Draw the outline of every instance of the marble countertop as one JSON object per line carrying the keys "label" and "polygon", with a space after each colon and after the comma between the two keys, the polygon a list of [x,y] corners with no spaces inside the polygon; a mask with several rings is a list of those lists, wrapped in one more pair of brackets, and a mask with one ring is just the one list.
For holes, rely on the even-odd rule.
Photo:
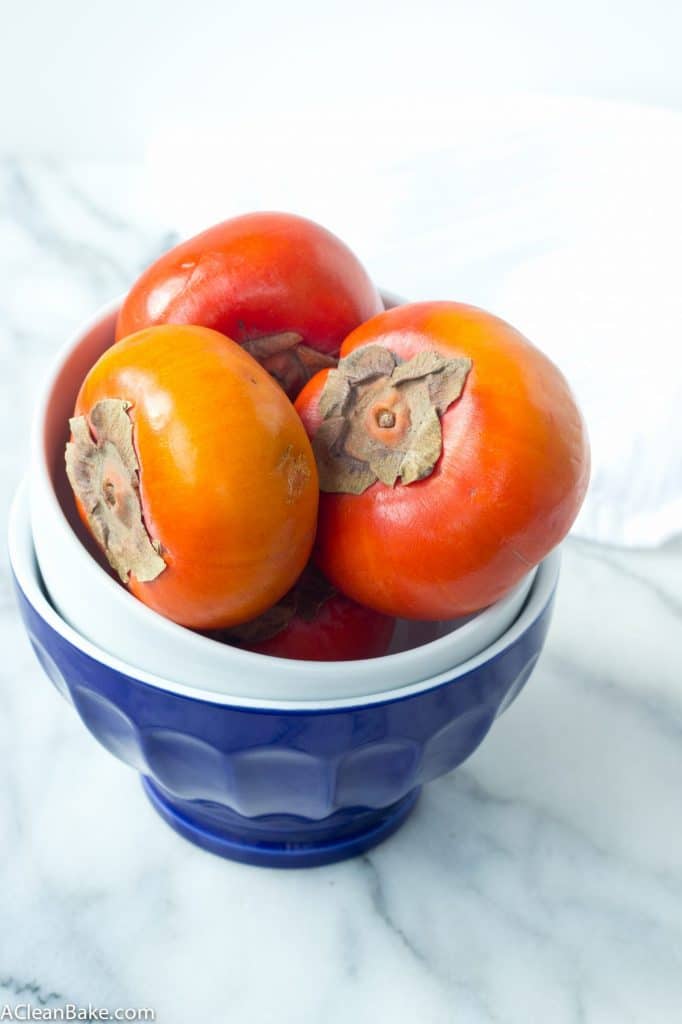
{"label": "marble countertop", "polygon": [[[679,670],[682,609],[682,538],[652,552],[619,550],[572,539],[567,541],[555,617],[546,649],[524,693],[460,770],[427,786],[415,812],[398,834],[360,859],[321,869],[281,872],[239,866],[195,849],[164,826],[148,805],[136,776],[97,745],[44,678],[21,631],[11,592],[4,546],[0,568],[0,752],[0,1005],[151,1007],[162,1024],[221,1020],[292,1024],[421,1020],[433,1024],[675,1024],[682,1005],[682,695]],[[0,513],[4,531],[9,500],[24,467],[32,399],[41,373],[55,348],[95,305],[117,293],[168,240],[130,200],[131,169],[6,163],[0,165],[0,418],[2,431]]]}

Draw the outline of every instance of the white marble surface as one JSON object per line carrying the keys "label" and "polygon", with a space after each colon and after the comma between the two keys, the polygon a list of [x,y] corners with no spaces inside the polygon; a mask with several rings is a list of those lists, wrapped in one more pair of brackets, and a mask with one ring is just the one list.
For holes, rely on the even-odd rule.
{"label": "white marble surface", "polygon": [[[440,1024],[676,1024],[682,1012],[682,650],[682,539],[653,552],[624,551],[571,540],[567,545],[555,617],[545,654],[523,695],[461,770],[428,786],[414,815],[397,835],[362,859],[326,868],[288,873],[237,866],[196,850],[165,827],[147,804],[135,775],[97,746],[41,673],[21,632],[9,585],[3,545],[0,586],[0,1007],[30,1000],[36,1005],[152,1006],[163,1024],[226,1020],[257,1024],[338,1024],[414,1020]],[[95,304],[116,293],[165,241],[131,198],[134,168],[6,163],[0,171],[0,409],[3,533],[9,497],[25,463],[31,398],[48,356]]]}

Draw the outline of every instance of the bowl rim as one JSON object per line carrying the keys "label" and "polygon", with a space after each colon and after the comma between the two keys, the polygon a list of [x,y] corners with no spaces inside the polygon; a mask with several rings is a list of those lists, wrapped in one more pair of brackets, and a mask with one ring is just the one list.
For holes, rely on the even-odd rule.
{"label": "bowl rim", "polygon": [[273,698],[250,698],[225,694],[177,683],[131,665],[101,649],[65,622],[52,606],[43,592],[31,534],[27,478],[17,488],[10,511],[8,537],[10,562],[17,584],[27,602],[44,622],[65,641],[95,661],[124,676],[163,692],[209,703],[253,710],[299,712],[330,711],[399,701],[454,682],[499,656],[533,626],[552,599],[557,584],[561,558],[560,547],[555,548],[540,564],[524,608],[506,632],[480,653],[447,671],[411,684],[358,697],[292,700]]}
{"label": "bowl rim", "polygon": [[[30,515],[56,517],[61,531],[68,531],[88,561],[88,570],[97,576],[113,607],[121,609],[123,615],[134,619],[142,632],[147,625],[161,643],[164,637],[184,644],[187,651],[195,650],[197,657],[223,659],[232,671],[275,673],[284,679],[303,678],[313,685],[319,680],[320,694],[328,686],[343,691],[343,678],[362,673],[367,679],[379,673],[389,676],[399,657],[404,670],[406,660],[415,665],[412,675],[417,679],[429,678],[429,661],[436,658],[442,662],[442,656],[453,643],[456,649],[479,631],[496,614],[503,616],[522,590],[532,585],[537,570],[534,566],[502,597],[446,634],[406,651],[391,653],[368,659],[345,660],[332,662],[284,659],[223,644],[164,617],[138,600],[106,572],[82,545],[66,515],[52,482],[45,436],[45,414],[57,380],[68,358],[88,333],[117,312],[123,300],[119,297],[101,306],[75,330],[54,356],[43,379],[34,413],[31,436],[31,489],[36,489],[37,500],[33,500]],[[381,288],[381,298],[392,306],[406,301]],[[234,700],[234,696],[221,688],[215,691]],[[358,695],[348,695],[348,699],[356,700]],[[411,681],[400,686],[412,686]]]}

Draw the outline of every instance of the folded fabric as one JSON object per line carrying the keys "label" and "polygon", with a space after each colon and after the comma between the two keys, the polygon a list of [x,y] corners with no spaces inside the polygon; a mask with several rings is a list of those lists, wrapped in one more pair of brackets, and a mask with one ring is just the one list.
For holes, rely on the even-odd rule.
{"label": "folded fabric", "polygon": [[[645,546],[659,544],[682,528],[682,290],[679,283],[682,240],[682,116],[671,112],[590,101],[523,97],[490,98],[454,97],[447,103],[386,112],[347,111],[343,117],[330,115],[322,126],[292,117],[265,127],[236,126],[229,141],[195,127],[191,146],[184,131],[154,141],[148,163],[149,201],[185,235],[221,217],[252,208],[286,208],[319,219],[352,245],[382,286],[413,299],[452,298],[484,306],[512,322],[559,364],[573,386],[587,419],[593,448],[593,482],[574,532],[605,543]],[[249,160],[235,159],[235,138]],[[201,190],[196,189],[197,166],[201,166]]]}

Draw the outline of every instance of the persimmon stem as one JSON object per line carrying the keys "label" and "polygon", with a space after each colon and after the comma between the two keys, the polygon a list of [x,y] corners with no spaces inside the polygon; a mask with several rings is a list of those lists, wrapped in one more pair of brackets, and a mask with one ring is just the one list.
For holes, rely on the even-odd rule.
{"label": "persimmon stem", "polygon": [[389,410],[383,409],[376,414],[376,421],[379,427],[386,429],[394,428],[396,421],[395,414]]}
{"label": "persimmon stem", "polygon": [[311,377],[321,369],[335,367],[338,361],[335,357],[319,351],[305,344],[301,335],[290,330],[247,340],[241,346],[260,363],[277,381],[290,398],[294,398]]}
{"label": "persimmon stem", "polygon": [[440,419],[461,394],[472,365],[470,358],[446,358],[436,351],[425,350],[405,362],[384,346],[368,345],[356,350],[340,361],[337,368],[330,371],[318,405],[323,419],[313,440],[322,490],[326,492],[360,494],[378,480],[391,488],[399,480],[404,486],[424,479],[432,473],[442,451],[442,432]]}

